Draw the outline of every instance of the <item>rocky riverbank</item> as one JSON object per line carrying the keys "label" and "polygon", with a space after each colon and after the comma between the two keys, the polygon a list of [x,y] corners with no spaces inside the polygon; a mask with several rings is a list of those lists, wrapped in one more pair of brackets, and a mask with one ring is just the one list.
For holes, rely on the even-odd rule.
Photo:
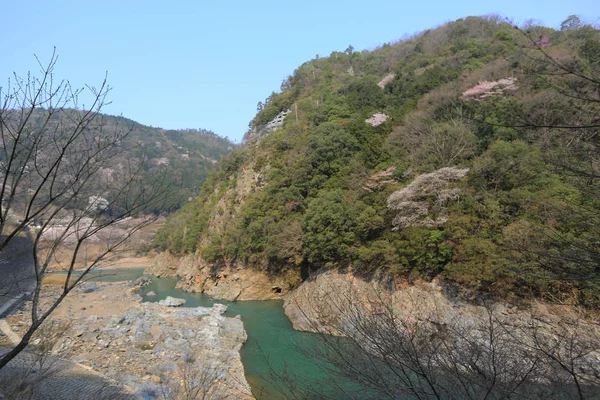
{"label": "rocky riverbank", "polygon": [[[226,306],[217,303],[213,307],[179,308],[163,306],[153,303],[141,303],[141,297],[135,293],[137,288],[130,283],[87,283],[68,296],[33,342],[38,344],[53,337],[50,354],[77,362],[131,387],[148,398],[158,398],[165,393],[184,391],[183,385],[194,384],[198,390],[211,398],[228,399],[251,399],[252,395],[245,378],[239,352],[247,337],[241,319],[225,317]],[[26,305],[22,311],[6,319],[17,334],[23,333],[30,305]],[[47,305],[59,292],[49,290],[41,302]]]}
{"label": "rocky riverbank", "polygon": [[537,301],[522,301],[517,304],[497,301],[467,301],[458,294],[458,288],[436,279],[431,282],[416,282],[412,284],[394,281],[377,276],[369,281],[355,275],[351,271],[327,270],[316,274],[305,281],[288,296],[284,304],[285,312],[292,322],[296,330],[318,332],[326,327],[335,330],[347,324],[347,316],[343,314],[353,309],[361,309],[366,313],[385,310],[402,319],[425,320],[435,319],[440,322],[447,322],[458,319],[475,321],[488,318],[491,307],[497,315],[510,316],[514,324],[525,324],[532,319],[558,324],[562,320],[575,319],[600,332],[600,315],[584,315],[577,308],[564,305],[553,305]]}
{"label": "rocky riverbank", "polygon": [[[600,319],[575,307],[554,305],[533,301],[516,304],[494,301],[466,302],[458,296],[456,288],[439,281],[402,284],[379,277],[368,281],[347,272],[328,270],[311,277],[290,294],[284,305],[285,312],[292,322],[294,329],[350,337],[365,350],[372,352],[383,358],[387,353],[380,354],[381,349],[397,348],[396,343],[422,343],[423,347],[418,353],[432,362],[442,365],[447,359],[466,361],[474,353],[486,356],[495,352],[498,358],[490,358],[490,366],[502,359],[501,366],[536,368],[538,383],[549,385],[557,378],[560,382],[572,384],[573,375],[592,387],[600,387]],[[426,343],[444,344],[427,348]],[[441,361],[444,355],[450,357]],[[445,347],[450,353],[444,353]]]}
{"label": "rocky riverbank", "polygon": [[[165,252],[158,255],[150,267],[146,269],[146,273],[159,277],[178,276],[177,288],[192,292],[204,293],[215,299],[231,301],[264,300],[283,300],[293,288],[289,283],[291,279],[269,276],[264,273],[246,268],[227,267],[220,269],[216,269],[204,261],[202,257],[194,255],[189,255],[182,257],[176,257]],[[299,276],[295,279],[299,282]]]}

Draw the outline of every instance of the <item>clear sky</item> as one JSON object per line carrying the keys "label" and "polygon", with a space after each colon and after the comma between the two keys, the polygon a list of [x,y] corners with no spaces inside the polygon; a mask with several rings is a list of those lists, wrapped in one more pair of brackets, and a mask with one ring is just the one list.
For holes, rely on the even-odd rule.
{"label": "clear sky", "polygon": [[21,74],[38,69],[33,54],[46,61],[56,45],[58,56],[57,77],[69,79],[76,86],[100,84],[107,70],[110,85],[114,88],[110,96],[112,104],[105,108],[105,112],[126,117],[147,125],[173,129],[186,128],[206,128],[239,142],[255,112],[257,103],[279,88],[282,81],[298,66],[316,55],[326,56],[334,50],[343,51],[351,44],[357,50],[368,49],[461,17],[494,13],[513,18],[517,22],[533,19],[556,28],[568,15],[579,14],[588,22],[600,22],[600,0],[568,0],[435,1],[354,1],[305,0],[301,1],[206,1],[202,0],[140,1],[127,0],[85,1],[28,1],[0,0],[0,30],[2,41],[0,53],[0,86],[4,86],[13,72]]}

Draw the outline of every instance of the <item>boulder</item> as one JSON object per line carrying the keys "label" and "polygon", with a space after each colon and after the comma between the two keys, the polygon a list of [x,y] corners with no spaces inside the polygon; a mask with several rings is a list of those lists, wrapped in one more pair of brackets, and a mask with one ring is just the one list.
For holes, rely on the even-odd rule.
{"label": "boulder", "polygon": [[94,282],[84,282],[80,284],[79,289],[82,293],[91,293],[97,290],[98,287],[96,283]]}
{"label": "boulder", "polygon": [[135,280],[133,284],[135,286],[143,287],[151,283],[152,279],[152,276],[148,275],[143,275]]}
{"label": "boulder", "polygon": [[164,306],[173,307],[177,307],[182,305],[186,303],[186,300],[184,299],[175,298],[167,295],[166,299],[159,301],[159,304]]}

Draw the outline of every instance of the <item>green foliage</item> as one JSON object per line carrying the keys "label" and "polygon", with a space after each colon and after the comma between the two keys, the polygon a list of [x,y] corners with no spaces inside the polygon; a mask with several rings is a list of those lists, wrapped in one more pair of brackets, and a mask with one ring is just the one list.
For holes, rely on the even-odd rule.
{"label": "green foliage", "polygon": [[[538,48],[523,48],[524,35],[499,19],[469,17],[368,52],[357,52],[350,48],[308,61],[283,82],[281,92],[271,94],[259,107],[250,127],[262,126],[288,107],[295,111],[281,128],[223,158],[209,174],[197,198],[171,217],[155,238],[155,246],[175,253],[198,252],[208,261],[218,264],[238,261],[273,274],[297,276],[308,268],[349,265],[359,271],[370,273],[378,269],[410,279],[441,277],[460,283],[466,292],[544,296],[558,298],[574,292],[581,305],[599,305],[595,269],[600,261],[589,255],[598,254],[600,215],[587,211],[600,209],[597,181],[596,135],[593,130],[552,129],[552,126],[591,124],[597,120],[598,107],[574,95],[594,96],[599,91],[588,83],[556,73]],[[391,232],[394,214],[386,209],[388,196],[407,185],[421,173],[454,166],[471,169],[465,180],[455,183],[457,191],[444,206],[448,211],[447,222],[434,227],[410,226]],[[560,31],[539,27],[534,32],[545,39],[548,54],[562,54],[565,63],[596,77],[599,59],[598,31],[571,16]],[[518,89],[490,92],[480,98],[465,101],[461,94],[483,81],[491,82],[514,76]],[[378,111],[391,117],[377,128],[364,121]],[[435,195],[416,199],[436,212]],[[574,283],[563,276],[592,276],[593,280]],[[391,73],[396,76],[382,88],[377,83]]]}
{"label": "green foliage", "polygon": [[348,157],[351,157],[357,146],[356,140],[337,124],[333,123],[324,123],[315,129],[315,133],[308,137],[308,146],[309,148],[308,161],[315,174],[330,177],[345,167]]}
{"label": "green foliage", "polygon": [[410,116],[401,127],[395,129],[388,139],[394,152],[415,166],[419,166],[418,170],[429,171],[450,166],[459,165],[475,156],[477,139],[473,133],[471,127],[463,123],[451,122],[437,122],[423,118]]}
{"label": "green foliage", "polygon": [[435,276],[442,271],[444,266],[450,259],[452,252],[451,247],[444,242],[448,237],[447,232],[440,230],[431,230],[423,228],[408,228],[399,232],[399,237],[395,242],[397,248],[398,266],[394,267],[401,271],[410,271],[414,277],[426,277],[430,278]]}
{"label": "green foliage", "polygon": [[398,257],[394,245],[387,240],[383,239],[378,239],[364,246],[358,247],[355,252],[355,266],[362,270],[371,272],[381,268],[385,268],[389,270],[393,270],[395,274],[399,273],[398,269]]}
{"label": "green foliage", "polygon": [[505,30],[499,30],[494,33],[494,39],[496,39],[502,41],[512,41],[513,39],[512,35],[507,31]]}
{"label": "green foliage", "polygon": [[342,90],[342,94],[345,96],[350,112],[356,112],[367,113],[373,110],[377,109],[383,105],[383,94],[381,89],[377,85],[376,79],[368,77],[370,78],[363,78],[357,81],[352,82]]}
{"label": "green foliage", "polygon": [[477,138],[480,149],[484,149],[496,139],[511,140],[522,138],[522,134],[517,128],[512,127],[519,124],[520,117],[522,114],[521,107],[515,99],[501,96],[493,96],[483,103],[469,104],[470,111],[474,120],[474,133]]}
{"label": "green foliage", "polygon": [[221,239],[215,236],[212,241],[202,252],[202,256],[209,262],[215,262],[223,258],[224,253],[223,251]]}
{"label": "green foliage", "polygon": [[529,184],[537,178],[544,172],[545,166],[542,159],[540,150],[520,141],[511,142],[497,141],[480,158],[475,161],[471,174],[470,182],[476,187],[489,190],[499,190],[508,191]]}
{"label": "green foliage", "polygon": [[354,232],[356,224],[351,215],[348,204],[344,201],[342,191],[333,191],[331,192],[324,192],[310,202],[306,211],[302,225],[303,231],[303,253],[307,260],[312,263],[337,261],[347,259],[350,246],[357,238]]}
{"label": "green foliage", "polygon": [[600,39],[597,34],[595,38],[589,38],[584,42],[579,51],[580,56],[591,64],[596,66],[600,66]]}

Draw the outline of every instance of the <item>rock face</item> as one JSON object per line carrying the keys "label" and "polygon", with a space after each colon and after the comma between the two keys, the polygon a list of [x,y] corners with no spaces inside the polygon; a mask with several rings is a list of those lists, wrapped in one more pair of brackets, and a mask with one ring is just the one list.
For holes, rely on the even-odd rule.
{"label": "rock face", "polygon": [[[368,281],[358,278],[351,273],[332,270],[317,274],[306,281],[286,299],[284,309],[296,330],[341,335],[350,335],[361,340],[356,330],[358,320],[376,322],[380,313],[386,324],[392,319],[406,329],[426,325],[436,331],[463,332],[476,336],[490,328],[490,321],[492,317],[497,330],[508,329],[510,333],[509,342],[515,341],[529,348],[537,341],[552,347],[552,351],[569,353],[569,341],[573,340],[573,346],[580,348],[583,355],[577,359],[582,375],[597,378],[600,374],[600,350],[597,345],[600,338],[600,327],[596,322],[586,320],[575,310],[566,306],[555,306],[537,302],[517,306],[506,303],[474,304],[461,301],[454,288],[436,280],[428,283],[422,282],[412,285],[395,283],[381,276]],[[488,340],[483,337],[476,340]]]}
{"label": "rock face", "polygon": [[154,260],[154,261],[150,267],[146,269],[146,272],[152,275],[159,277],[164,277],[175,276],[177,270],[178,258],[172,255],[168,252],[161,252]]}
{"label": "rock face", "polygon": [[388,120],[389,116],[385,114],[381,113],[375,113],[369,118],[365,120],[365,124],[366,123],[374,127],[376,127],[382,124]]}
{"label": "rock face", "polygon": [[247,132],[244,136],[244,142],[248,143],[260,140],[261,138],[265,136],[272,131],[279,129],[283,126],[283,122],[286,116],[291,113],[291,109],[287,109],[282,111],[270,121],[266,124],[258,126],[254,129]]}
{"label": "rock face", "polygon": [[[243,300],[263,300],[284,299],[291,289],[290,285],[281,277],[270,277],[264,273],[246,268],[226,267],[217,271],[200,256],[188,255],[178,259],[172,256],[168,255],[156,261],[155,266],[161,262],[169,262],[168,266],[159,265],[157,269],[159,273],[166,270],[173,271],[178,278],[177,288],[192,292],[198,292],[205,293],[213,298],[230,301]],[[151,273],[155,271],[154,267],[146,271]]]}
{"label": "rock face", "polygon": [[284,304],[284,310],[296,330],[312,332],[323,332],[337,335],[341,334],[340,328],[344,325],[344,316],[341,311],[360,303],[374,294],[380,285],[373,285],[361,279],[355,277],[350,273],[344,273],[337,271],[325,271],[314,276],[305,281],[294,291],[289,295]]}
{"label": "rock face", "polygon": [[[564,393],[577,392],[571,372],[565,373],[565,365],[570,365],[580,381],[590,382],[589,393],[596,393],[600,375],[600,327],[596,321],[590,320],[572,308],[534,302],[517,306],[499,302],[468,303],[460,300],[451,287],[440,281],[412,285],[396,283],[382,275],[367,281],[339,271],[325,271],[304,282],[285,302],[284,308],[295,329],[350,337],[362,350],[382,359],[406,360],[407,366],[403,371],[413,371],[421,365],[441,366],[442,371],[451,371],[456,367],[476,365],[477,373],[496,379],[493,371],[502,370],[498,378],[514,383],[525,379],[530,383],[548,385],[558,381],[567,388]],[[465,375],[449,372],[448,380],[461,380]],[[344,362],[353,362],[352,351],[344,356]],[[598,398],[597,394],[584,394],[584,398]],[[365,358],[357,357],[359,363]]]}
{"label": "rock face", "polygon": [[193,270],[189,273],[180,277],[177,287],[189,291],[202,292],[216,299],[221,299],[230,301],[263,300],[283,299],[291,289],[289,285],[281,278],[272,278],[261,272],[245,269],[226,268],[215,273],[211,273],[211,268],[205,267],[198,270]]}
{"label": "rock face", "polygon": [[[283,299],[290,290],[290,285],[282,278],[273,278],[262,272],[249,269],[242,265],[226,265],[217,267],[207,262],[199,255],[193,254],[182,257],[176,257],[167,252],[163,252],[157,256],[152,264],[145,272],[158,277],[178,276],[179,280],[178,288],[189,291],[206,293],[216,299],[231,300],[258,300]],[[231,225],[235,223],[235,219],[246,200],[249,193],[263,189],[264,183],[264,176],[267,166],[255,170],[255,166],[252,162],[240,171],[231,187],[219,195],[218,199],[209,216],[207,231],[198,239],[198,249],[210,244],[212,238],[221,234]]]}
{"label": "rock face", "polygon": [[[336,270],[328,270],[315,275],[304,282],[288,296],[284,304],[284,310],[296,330],[318,332],[326,329],[338,334],[347,324],[348,313],[361,309],[366,312],[376,304],[384,304],[392,309],[395,315],[406,318],[417,319],[429,318],[433,315],[437,317],[449,320],[459,317],[476,319],[487,313],[484,308],[460,301],[452,295],[452,290],[443,286],[438,281],[422,282],[412,285],[401,285],[377,276],[369,282],[350,273]],[[499,304],[499,308],[510,309],[507,305]]]}
{"label": "rock face", "polygon": [[281,112],[272,120],[268,123],[267,124],[266,129],[271,130],[275,130],[281,128],[283,125],[284,118],[289,114],[291,113],[291,112],[290,108]]}
{"label": "rock face", "polygon": [[170,307],[178,307],[186,303],[186,300],[184,299],[175,298],[170,296],[168,296],[163,300],[159,300],[159,305]]}
{"label": "rock face", "polygon": [[377,303],[391,307],[398,317],[411,318],[430,318],[433,314],[440,318],[452,319],[460,315],[466,318],[470,315],[474,318],[485,311],[482,307],[477,307],[452,300],[447,289],[443,288],[437,281],[400,286],[382,277],[376,277],[369,281],[357,277],[350,272],[344,272],[336,270],[329,270],[317,274],[304,282],[288,296],[284,304],[284,310],[296,330],[315,332],[325,332],[339,335],[348,328],[350,315],[359,312],[367,312]]}
{"label": "rock face", "polygon": [[[265,273],[245,268],[245,265],[235,264],[222,265],[216,266],[207,262],[198,254],[192,254],[181,257],[177,257],[165,252],[158,255],[150,267],[146,269],[146,273],[160,277],[175,276],[179,278],[178,288],[189,291],[204,292],[217,299],[232,300],[256,300],[283,299],[290,289],[290,285],[282,278],[272,278]],[[215,201],[209,212],[207,228],[198,239],[197,248],[202,249],[209,245],[214,237],[222,235],[228,228],[236,223],[236,218],[247,199],[250,193],[262,190],[265,184],[265,175],[269,168],[268,165],[257,166],[255,161],[251,160],[240,169],[235,177],[230,177],[230,184],[225,191],[216,190],[213,197]],[[271,122],[277,123],[282,122],[287,113],[283,112]]]}

